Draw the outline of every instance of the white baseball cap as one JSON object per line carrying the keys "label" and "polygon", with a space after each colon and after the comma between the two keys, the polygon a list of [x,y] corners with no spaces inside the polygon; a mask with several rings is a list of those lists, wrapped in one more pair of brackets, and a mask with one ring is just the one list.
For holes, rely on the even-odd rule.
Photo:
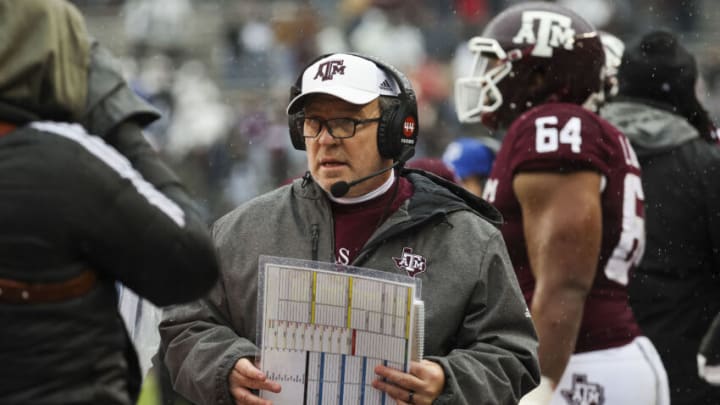
{"label": "white baseball cap", "polygon": [[394,78],[368,59],[353,55],[338,53],[320,59],[304,70],[301,82],[301,93],[291,100],[287,108],[287,114],[294,114],[302,108],[304,97],[310,94],[326,94],[334,96],[353,104],[361,105],[369,103],[381,95],[397,96],[401,93]]}

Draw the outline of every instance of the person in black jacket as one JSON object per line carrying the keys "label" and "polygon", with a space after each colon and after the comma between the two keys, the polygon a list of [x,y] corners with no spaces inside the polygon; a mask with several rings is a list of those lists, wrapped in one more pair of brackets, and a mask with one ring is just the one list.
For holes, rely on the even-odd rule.
{"label": "person in black jacket", "polygon": [[654,31],[646,34],[624,53],[618,72],[619,95],[602,108],[602,115],[625,133],[637,153],[642,169],[642,183],[645,194],[647,244],[643,258],[630,283],[630,299],[632,308],[643,331],[655,344],[668,372],[672,404],[720,404],[720,387],[710,385],[698,376],[696,359],[701,340],[720,308],[720,185],[720,154],[712,121],[696,96],[697,67],[695,59],[670,32]]}
{"label": "person in black jacket", "polygon": [[[123,81],[109,78],[102,51],[90,41],[80,12],[64,0],[0,0],[0,154],[0,325],[0,403],[69,404],[133,404],[137,398],[140,380],[137,358],[117,312],[117,281],[159,306],[194,300],[204,294],[217,280],[218,264],[206,227],[177,178],[162,164],[144,139],[140,129],[155,114],[135,101]],[[88,129],[103,136],[89,135]]]}

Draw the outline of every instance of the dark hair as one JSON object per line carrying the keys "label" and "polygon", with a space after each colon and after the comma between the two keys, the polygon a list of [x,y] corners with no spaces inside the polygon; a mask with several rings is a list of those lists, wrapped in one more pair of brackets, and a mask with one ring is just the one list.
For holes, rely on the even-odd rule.
{"label": "dark hair", "polygon": [[619,96],[649,100],[654,104],[684,117],[705,139],[713,139],[714,125],[708,113],[698,100],[695,91],[698,74],[697,63],[694,56],[678,42],[677,38],[670,32],[658,30],[646,33],[635,45],[625,50],[618,72]]}

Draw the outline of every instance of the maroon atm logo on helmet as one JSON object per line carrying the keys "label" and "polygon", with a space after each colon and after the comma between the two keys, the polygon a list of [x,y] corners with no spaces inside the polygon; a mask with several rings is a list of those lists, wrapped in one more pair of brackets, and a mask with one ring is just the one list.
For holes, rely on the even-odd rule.
{"label": "maroon atm logo on helmet", "polygon": [[406,271],[409,276],[414,278],[419,274],[426,272],[426,258],[420,255],[413,254],[413,249],[409,247],[404,247],[400,258],[392,257],[392,258],[397,268]]}
{"label": "maroon atm logo on helmet", "polygon": [[[553,12],[536,10],[538,11],[525,11],[522,15],[521,27],[514,37],[512,38],[512,42],[519,45],[526,44],[534,45],[531,55],[538,57],[552,57],[554,48],[558,48],[562,47],[567,50],[572,50],[574,45],[575,37],[575,30],[571,27],[572,23],[572,19],[567,16]],[[534,29],[537,20],[537,30]]]}
{"label": "maroon atm logo on helmet", "polygon": [[332,80],[335,74],[344,75],[345,73],[345,69],[346,67],[343,60],[330,60],[318,65],[318,69],[316,74],[313,79],[314,80],[319,77],[323,81]]}
{"label": "maroon atm logo on helmet", "polygon": [[410,115],[405,118],[403,125],[403,135],[408,138],[411,138],[414,134],[416,130],[417,125],[416,121],[414,117]]}

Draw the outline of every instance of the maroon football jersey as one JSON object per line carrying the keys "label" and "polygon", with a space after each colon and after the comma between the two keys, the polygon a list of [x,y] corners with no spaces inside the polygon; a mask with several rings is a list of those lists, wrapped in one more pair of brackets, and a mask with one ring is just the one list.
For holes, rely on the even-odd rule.
{"label": "maroon football jersey", "polygon": [[575,351],[576,353],[619,346],[629,342],[640,333],[628,303],[626,287],[630,271],[640,260],[644,246],[643,192],[640,180],[639,164],[627,138],[599,116],[575,104],[551,103],[536,107],[517,118],[508,130],[483,193],[483,197],[496,206],[504,216],[502,230],[521,288],[529,306],[532,300],[535,284],[527,253],[520,206],[512,187],[513,175],[525,171],[563,173],[585,170],[596,171],[602,175],[602,189],[598,190],[602,205],[602,244],[594,282],[585,304],[584,313]]}

